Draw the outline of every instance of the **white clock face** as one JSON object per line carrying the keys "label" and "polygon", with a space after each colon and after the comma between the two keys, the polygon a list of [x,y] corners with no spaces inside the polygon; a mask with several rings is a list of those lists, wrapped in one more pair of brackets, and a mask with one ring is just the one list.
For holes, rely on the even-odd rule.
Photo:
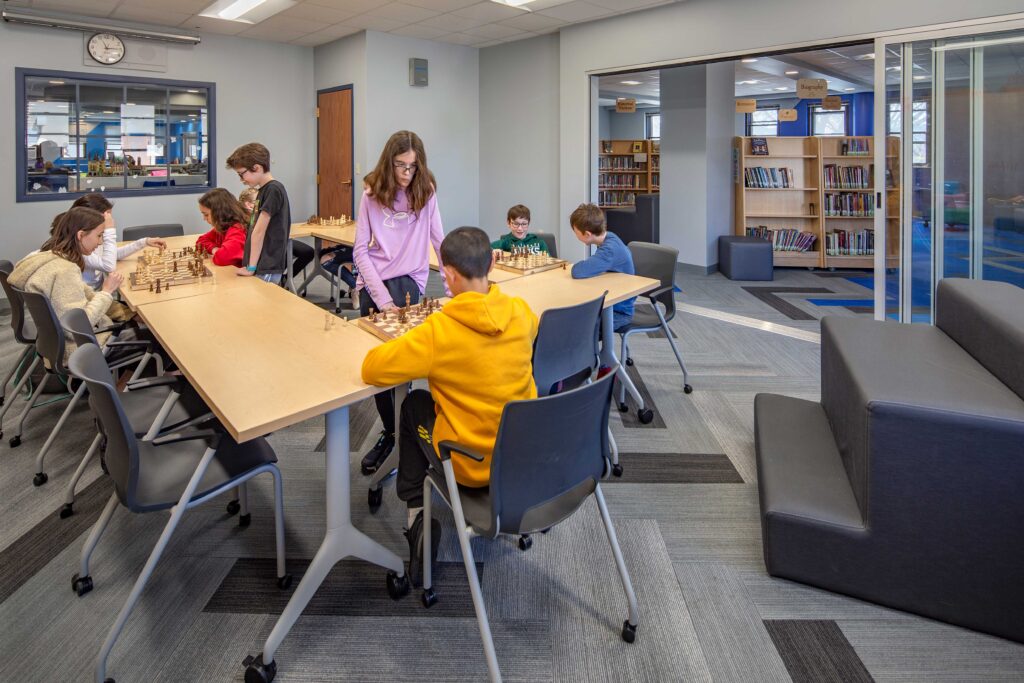
{"label": "white clock face", "polygon": [[123,58],[125,54],[125,46],[122,40],[118,36],[108,33],[100,33],[92,36],[89,41],[88,46],[88,50],[91,57],[99,63],[110,65],[120,62]]}

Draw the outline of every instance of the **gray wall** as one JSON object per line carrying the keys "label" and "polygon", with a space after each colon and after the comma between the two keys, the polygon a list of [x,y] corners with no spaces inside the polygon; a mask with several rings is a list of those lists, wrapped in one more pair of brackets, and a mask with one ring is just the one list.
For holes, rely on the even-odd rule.
{"label": "gray wall", "polygon": [[[166,73],[84,66],[82,33],[0,23],[0,91],[3,95],[0,110],[0,157],[9,160],[0,167],[0,206],[4,207],[0,235],[3,245],[1,257],[16,260],[40,245],[46,238],[52,218],[67,208],[71,201],[15,202],[15,156],[25,152],[15,139],[14,66],[129,76],[215,82],[217,86],[216,137],[217,183],[236,194],[242,187],[235,174],[223,168],[225,158],[237,145],[258,140],[270,147],[273,173],[288,189],[294,216],[304,216],[314,211],[314,179],[315,169],[313,113],[313,57],[311,48],[207,34],[198,46],[169,45]],[[119,227],[156,222],[182,223],[188,233],[205,229],[196,204],[199,194],[115,199],[114,215]]]}
{"label": "gray wall", "polygon": [[[558,211],[557,171],[558,165],[558,35],[554,34],[498,46],[480,52],[480,169],[488,172],[480,174],[480,226],[494,237],[507,231],[505,220],[507,209],[514,204],[524,204],[531,209],[533,231],[557,233],[562,219]],[[515,153],[508,153],[509,140],[515,141]]]}
{"label": "gray wall", "polygon": [[362,179],[366,172],[367,157],[365,132],[367,111],[366,66],[366,32],[360,33],[314,48],[313,78],[315,90],[323,90],[345,85],[353,85],[353,127],[354,131],[353,148],[355,171],[353,175],[353,202],[357,213],[359,200],[362,190]]}
{"label": "gray wall", "polygon": [[658,113],[659,107],[638,107],[635,113],[617,113],[614,107],[610,108],[601,108],[608,110],[609,126],[607,139],[624,140],[640,140],[646,138],[646,113]]}

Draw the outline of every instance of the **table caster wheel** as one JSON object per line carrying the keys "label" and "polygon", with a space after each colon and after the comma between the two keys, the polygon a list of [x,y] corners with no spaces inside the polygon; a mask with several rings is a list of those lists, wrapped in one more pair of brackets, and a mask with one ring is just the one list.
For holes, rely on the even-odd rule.
{"label": "table caster wheel", "polygon": [[620,402],[622,403],[618,403],[617,407],[619,411],[619,412],[624,413],[628,412],[628,405],[624,402]]}
{"label": "table caster wheel", "polygon": [[239,513],[241,508],[239,501],[237,500],[232,500],[227,504],[226,509],[227,514],[232,516]]}
{"label": "table caster wheel", "polygon": [[33,478],[33,485],[37,487],[45,484],[48,480],[48,474],[41,472],[36,474]]}
{"label": "table caster wheel", "polygon": [[627,358],[625,361],[625,365],[631,368],[634,364],[634,362],[632,358]]}
{"label": "table caster wheel", "polygon": [[617,463],[612,466],[612,474],[617,477],[621,477],[623,472],[623,467]]}
{"label": "table caster wheel", "polygon": [[421,595],[421,601],[424,607],[428,609],[437,603],[437,597],[435,591],[431,588],[427,589],[424,589]]}
{"label": "table caster wheel", "polygon": [[684,386],[684,393],[687,394],[691,394],[693,391],[692,385],[686,384]]}
{"label": "table caster wheel", "polygon": [[532,539],[529,535],[525,534],[520,537],[518,542],[519,548],[524,551],[528,550],[532,547],[533,543]]}
{"label": "table caster wheel", "polygon": [[383,493],[382,488],[368,489],[368,505],[371,512],[376,512],[382,504],[382,495]]}
{"label": "table caster wheel", "polygon": [[251,513],[247,513],[239,516],[238,522],[238,526],[244,528],[249,527],[251,523]]}
{"label": "table caster wheel", "polygon": [[21,438],[19,434],[19,436],[15,436],[10,439],[9,442],[10,447],[13,448],[20,446],[21,442]]}
{"label": "table caster wheel", "polygon": [[291,574],[287,574],[278,578],[277,583],[278,587],[282,590],[288,590],[291,586],[293,582],[293,577]]}
{"label": "table caster wheel", "polygon": [[74,514],[73,505],[71,504],[65,504],[61,509],[58,516],[62,519],[66,519]]}
{"label": "table caster wheel", "polygon": [[398,600],[406,595],[410,592],[411,586],[410,580],[408,574],[404,574],[400,578],[394,570],[387,573],[387,591],[392,600]]}
{"label": "table caster wheel", "polygon": [[83,596],[93,589],[93,582],[90,576],[79,577],[77,573],[72,576],[72,585],[73,589],[79,597]]}
{"label": "table caster wheel", "polygon": [[645,408],[638,411],[638,417],[639,421],[643,424],[647,424],[651,423],[654,417],[653,411],[649,408]]}
{"label": "table caster wheel", "polygon": [[242,663],[246,666],[245,677],[245,683],[269,683],[274,680],[276,673],[276,662],[272,661],[268,664],[263,664],[262,653],[255,658],[248,657]]}
{"label": "table caster wheel", "polygon": [[624,641],[628,643],[632,643],[635,641],[637,628],[635,625],[631,625],[627,619],[623,625],[621,636]]}

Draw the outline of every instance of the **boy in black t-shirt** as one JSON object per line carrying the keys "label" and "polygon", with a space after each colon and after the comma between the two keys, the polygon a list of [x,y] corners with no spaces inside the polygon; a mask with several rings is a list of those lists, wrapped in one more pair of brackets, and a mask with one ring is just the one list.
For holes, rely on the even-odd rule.
{"label": "boy in black t-shirt", "polygon": [[244,276],[256,275],[269,282],[280,283],[287,266],[287,248],[290,232],[290,210],[288,196],[283,184],[273,178],[270,172],[270,153],[264,145],[257,143],[248,143],[238,148],[228,157],[226,165],[235,171],[247,186],[260,188],[257,197],[250,221],[244,252],[244,268],[238,269],[238,274]]}

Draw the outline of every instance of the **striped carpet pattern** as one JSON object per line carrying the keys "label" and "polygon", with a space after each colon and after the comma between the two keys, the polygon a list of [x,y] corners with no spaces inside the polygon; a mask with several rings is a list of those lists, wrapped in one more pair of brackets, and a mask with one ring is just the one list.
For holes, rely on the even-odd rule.
{"label": "striped carpet pattern", "polygon": [[[503,676],[508,681],[796,681],[1019,680],[1024,667],[1023,646],[768,576],[763,567],[753,440],[754,394],[767,391],[818,399],[820,355],[817,337],[820,308],[806,302],[808,288],[823,287],[847,299],[865,295],[851,281],[795,271],[778,271],[770,300],[718,275],[681,278],[680,311],[670,325],[687,362],[694,394],[683,394],[681,373],[663,335],[635,335],[629,340],[635,365],[628,371],[656,416],[650,424],[638,423],[635,405],[610,417],[625,474],[602,485],[641,609],[638,638],[631,646],[619,638],[627,605],[594,500],[547,534],[534,534],[532,549],[520,550],[515,538],[471,541]],[[286,592],[276,586],[271,478],[262,475],[250,483],[251,526],[242,529],[218,499],[186,514],[110,658],[108,673],[119,681],[243,681],[243,658],[257,654],[325,533],[322,417],[278,431],[269,438],[280,459],[284,480],[288,568],[296,580]],[[85,474],[72,518],[58,519],[65,486],[94,432],[85,406],[73,414],[48,457],[48,484],[32,487],[34,456],[64,404],[33,410],[19,448],[0,447],[0,681],[39,682],[91,680],[94,658],[168,517],[164,514],[133,515],[119,508],[91,561],[95,590],[80,599],[70,590],[81,547],[112,488],[94,461]],[[396,603],[386,595],[384,570],[349,559],[338,564],[277,652],[278,681],[485,681],[486,666],[451,514],[439,503],[434,511],[443,528],[435,571],[438,604],[426,611],[415,592]],[[381,429],[371,400],[350,410],[352,515],[355,526],[404,558],[409,550],[402,529],[406,512],[387,480],[380,509],[370,513],[358,461]],[[17,355],[6,317],[0,317],[0,372],[9,369]],[[326,288],[317,283],[309,297],[326,305]],[[432,278],[427,294],[439,293]]]}

